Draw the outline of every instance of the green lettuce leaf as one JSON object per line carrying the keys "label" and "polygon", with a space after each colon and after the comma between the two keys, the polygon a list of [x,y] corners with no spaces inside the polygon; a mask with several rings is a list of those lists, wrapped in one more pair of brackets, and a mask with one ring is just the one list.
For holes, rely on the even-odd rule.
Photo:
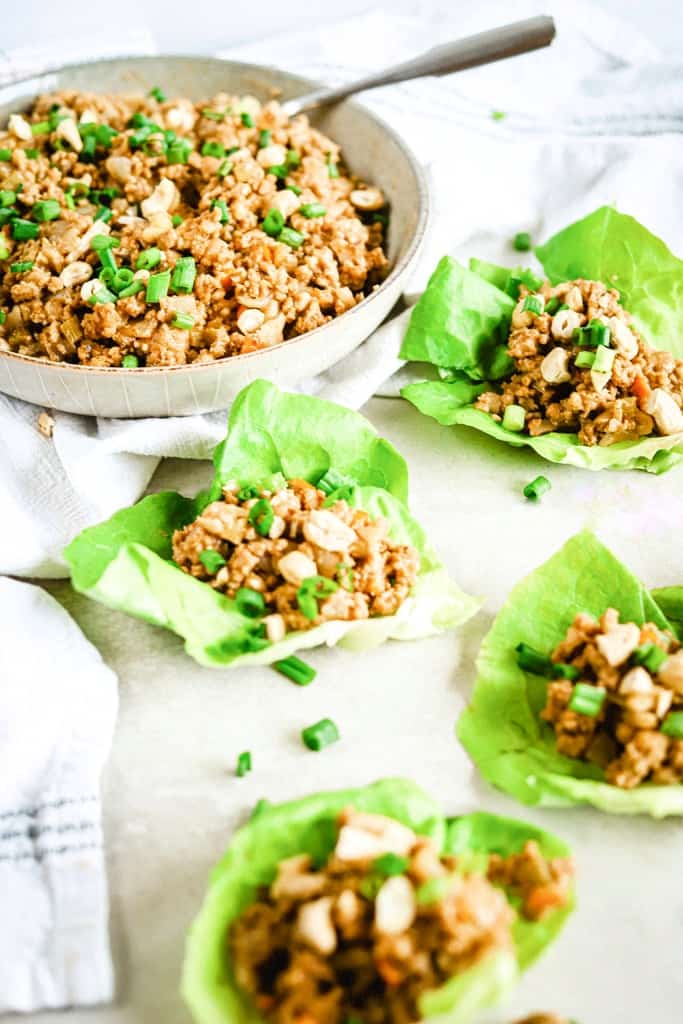
{"label": "green lettuce leaf", "polygon": [[[535,252],[552,283],[579,277],[600,280],[619,289],[623,303],[648,343],[683,358],[683,262],[673,255],[664,243],[631,217],[605,206],[558,233]],[[547,461],[590,469],[641,469],[658,475],[683,461],[683,438],[681,434],[620,443],[606,447],[579,445],[577,435],[557,432],[535,437],[506,430],[488,414],[471,406],[479,391],[468,398],[466,386],[458,378],[454,381],[427,381],[406,386],[400,393],[422,412],[443,424],[469,426],[514,446],[528,446]],[[405,358],[447,365],[443,360],[452,351],[446,343],[450,322],[478,322],[478,289],[454,286],[446,275],[434,275],[423,297],[425,301],[421,319],[429,319],[429,331],[423,326],[410,347],[411,322],[401,354]],[[469,271],[503,300],[512,270],[472,258]],[[510,317],[500,311],[498,320],[493,317],[482,318],[482,328],[491,328],[491,343],[498,344]],[[496,308],[487,290],[486,311]],[[431,344],[422,341],[423,337],[431,339]]]}
{"label": "green lettuce leaf", "polygon": [[[263,1020],[236,986],[225,941],[231,924],[253,900],[259,887],[273,881],[279,860],[306,852],[317,861],[324,860],[334,847],[337,815],[346,806],[393,817],[422,834],[431,836],[445,852],[460,853],[467,850],[507,853],[518,851],[527,839],[537,838],[544,852],[551,856],[567,854],[565,846],[552,835],[515,821],[488,814],[474,814],[451,820],[444,819],[438,806],[410,780],[384,780],[361,789],[318,794],[280,805],[264,805],[248,824],[236,833],[225,856],[212,874],[206,898],[188,936],[181,991],[198,1024],[258,1024]],[[501,999],[517,981],[520,973],[557,934],[571,908],[551,913],[543,922],[518,921],[513,928],[515,953],[502,953],[490,957],[422,999],[420,1007],[425,1019],[436,1024],[467,1024],[479,1009]]]}
{"label": "green lettuce leaf", "polygon": [[453,585],[405,503],[408,485],[406,462],[358,413],[314,398],[281,393],[272,385],[259,380],[243,391],[232,408],[228,438],[217,448],[212,495],[218,496],[224,483],[234,478],[242,485],[276,483],[284,478],[302,477],[316,483],[330,467],[343,474],[353,488],[349,502],[389,521],[390,536],[397,542],[414,544],[420,555],[420,572],[412,592],[395,615],[351,622],[330,621],[308,631],[288,634],[279,644],[267,644],[260,636],[259,621],[241,615],[233,601],[180,570],[170,559],[172,533],[193,519],[211,497],[185,498],[172,492],[150,496],[78,535],[65,551],[75,589],[109,606],[169,629],[183,637],[188,654],[207,667],[269,664],[300,650],[324,644],[364,651],[389,639],[413,639],[454,627],[473,615],[479,605]]}
{"label": "green lettuce leaf", "polygon": [[677,586],[672,586],[661,588],[651,591],[651,595],[661,609],[663,613],[674,628],[675,633],[680,641],[683,637],[683,587]]}
{"label": "green lettuce leaf", "polygon": [[623,621],[652,621],[665,630],[672,628],[658,604],[638,580],[590,532],[584,531],[568,541],[563,548],[515,587],[482,644],[477,661],[477,679],[470,704],[458,722],[458,736],[485,779],[527,805],[560,806],[587,803],[609,812],[627,814],[648,813],[656,817],[683,813],[683,786],[643,785],[628,791],[605,783],[603,771],[596,765],[566,757],[556,752],[554,731],[539,717],[545,703],[546,681],[517,667],[515,647],[521,641],[549,654],[564,636],[575,615],[580,611],[600,616],[608,606],[618,609]]}
{"label": "green lettuce leaf", "polygon": [[446,368],[465,371],[473,379],[494,379],[508,374],[513,365],[505,350],[504,337],[515,303],[511,298],[477,274],[466,269],[451,257],[445,256],[440,261],[430,279],[425,291],[414,308],[400,353],[402,359],[427,362]]}

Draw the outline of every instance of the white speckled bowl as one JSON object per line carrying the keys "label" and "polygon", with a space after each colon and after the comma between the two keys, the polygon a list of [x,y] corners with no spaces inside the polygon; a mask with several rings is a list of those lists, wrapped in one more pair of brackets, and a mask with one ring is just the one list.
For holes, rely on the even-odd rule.
{"label": "white speckled bowl", "polygon": [[[345,314],[306,334],[269,349],[210,363],[165,368],[131,369],[98,368],[49,362],[0,351],[0,391],[36,404],[65,411],[109,417],[140,417],[184,415],[224,408],[249,381],[263,377],[287,387],[324,370],[351,352],[381,323],[399,297],[423,241],[428,215],[428,195],[424,173],[406,145],[388,126],[362,106],[349,100],[313,117],[314,123],[341,145],[347,165],[360,176],[382,188],[392,207],[388,242],[391,274],[374,293]],[[38,93],[68,88],[115,93],[144,93],[157,84],[171,96],[208,97],[222,90],[267,99],[273,86],[281,90],[283,99],[302,94],[317,83],[271,68],[210,58],[173,56],[122,58],[75,65],[17,82],[0,89],[0,122],[12,112],[27,108]]]}

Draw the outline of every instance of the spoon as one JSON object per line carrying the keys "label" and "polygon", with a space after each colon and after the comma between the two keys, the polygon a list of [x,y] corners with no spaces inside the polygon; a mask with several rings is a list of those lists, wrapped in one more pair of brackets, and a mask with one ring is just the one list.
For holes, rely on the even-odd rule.
{"label": "spoon", "polygon": [[292,116],[340,101],[355,93],[428,75],[439,76],[493,62],[548,46],[555,37],[555,24],[550,16],[536,16],[432,48],[417,57],[393,67],[376,72],[350,83],[334,87],[326,87],[296,98],[285,101],[282,106],[287,116]]}

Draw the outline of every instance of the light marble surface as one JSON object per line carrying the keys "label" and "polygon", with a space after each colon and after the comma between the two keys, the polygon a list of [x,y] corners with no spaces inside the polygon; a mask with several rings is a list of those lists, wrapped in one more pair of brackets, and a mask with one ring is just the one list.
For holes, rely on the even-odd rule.
{"label": "light marble surface", "polygon": [[[35,1024],[187,1024],[189,1018],[177,994],[184,935],[200,901],[209,869],[258,798],[281,799],[404,772],[438,796],[450,814],[479,806],[536,821],[564,836],[574,846],[579,866],[579,909],[558,942],[527,975],[512,1004],[487,1018],[501,1024],[534,1009],[556,1009],[588,1024],[677,1024],[683,995],[683,895],[679,882],[683,843],[681,823],[610,817],[588,809],[544,813],[523,808],[480,783],[454,738],[453,726],[473,683],[473,659],[482,637],[512,585],[583,525],[590,525],[651,586],[681,580],[681,560],[671,542],[683,519],[683,470],[656,479],[645,474],[593,474],[563,467],[545,467],[528,452],[510,450],[464,428],[444,429],[399,400],[374,399],[364,411],[382,433],[398,446],[411,465],[413,505],[457,582],[466,590],[486,597],[484,609],[463,630],[426,641],[391,645],[359,656],[333,650],[312,652],[310,659],[320,673],[314,684],[303,691],[265,668],[237,672],[204,670],[184,656],[180,642],[167,633],[115,614],[72,593],[66,582],[49,585],[120,676],[121,708],[113,753],[105,776],[104,798],[118,995],[114,1008],[33,1016]],[[326,715],[339,723],[343,741],[316,756],[303,748],[297,736],[301,728]],[[208,480],[209,465],[168,462],[158,472],[153,487],[178,486],[190,492]],[[543,469],[554,487],[539,506],[530,505],[520,496],[522,485]],[[247,747],[254,752],[254,773],[240,781],[232,775],[236,754]]]}

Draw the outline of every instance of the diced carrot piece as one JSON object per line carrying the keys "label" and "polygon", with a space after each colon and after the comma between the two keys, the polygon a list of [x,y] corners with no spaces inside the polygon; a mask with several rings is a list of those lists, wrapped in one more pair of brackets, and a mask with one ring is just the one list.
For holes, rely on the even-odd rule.
{"label": "diced carrot piece", "polygon": [[388,986],[393,987],[400,985],[403,979],[401,973],[390,961],[384,960],[377,961],[377,968],[378,972]]}
{"label": "diced carrot piece", "polygon": [[566,901],[564,896],[555,886],[541,886],[533,889],[529,894],[524,904],[524,912],[526,916],[533,920],[538,920],[553,910],[563,906]]}
{"label": "diced carrot piece", "polygon": [[648,399],[651,393],[651,389],[647,380],[641,376],[637,376],[631,386],[631,392],[637,399],[641,405]]}

